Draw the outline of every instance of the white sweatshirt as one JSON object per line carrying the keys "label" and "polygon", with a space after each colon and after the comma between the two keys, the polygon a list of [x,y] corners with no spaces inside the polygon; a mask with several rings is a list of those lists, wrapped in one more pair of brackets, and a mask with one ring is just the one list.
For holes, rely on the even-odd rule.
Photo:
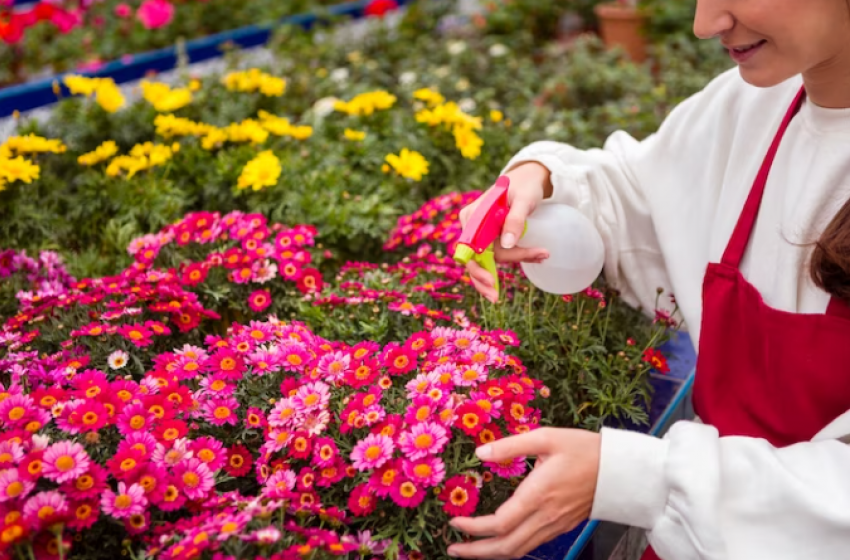
{"label": "white sweatshirt", "polygon": [[[656,133],[640,143],[622,131],[612,134],[603,148],[583,151],[561,143],[540,141],[525,148],[508,163],[506,170],[526,161],[537,161],[552,171],[553,202],[575,206],[595,222],[606,246],[605,276],[629,302],[653,312],[658,286],[674,294],[696,345],[699,338],[702,281],[708,262],[719,262],[770,142],[802,82],[799,76],[773,88],[761,89],[746,84],[735,67],[674,109]],[[664,560],[826,560],[850,558],[850,447],[834,439],[850,433],[850,410],[810,441],[777,450],[762,439],[719,436],[713,427],[691,422],[677,422],[663,439],[608,428],[602,430],[602,454],[592,518],[646,528],[651,545]],[[770,174],[760,212],[740,269],[771,307],[798,313],[824,313],[830,297],[811,282],[807,266],[812,244],[850,196],[850,110],[824,109],[806,101],[784,136]],[[849,367],[834,375],[850,375]]]}

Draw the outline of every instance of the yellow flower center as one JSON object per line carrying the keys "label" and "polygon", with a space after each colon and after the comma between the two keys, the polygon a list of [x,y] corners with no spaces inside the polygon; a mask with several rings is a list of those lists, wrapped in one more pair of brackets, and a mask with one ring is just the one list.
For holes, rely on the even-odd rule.
{"label": "yellow flower center", "polygon": [[117,496],[114,504],[116,508],[121,509],[125,509],[129,508],[132,504],[132,498],[128,495],[122,494]]}
{"label": "yellow flower center", "polygon": [[74,468],[76,464],[74,458],[68,455],[63,455],[57,459],[56,464],[56,468],[62,472],[66,472]]}

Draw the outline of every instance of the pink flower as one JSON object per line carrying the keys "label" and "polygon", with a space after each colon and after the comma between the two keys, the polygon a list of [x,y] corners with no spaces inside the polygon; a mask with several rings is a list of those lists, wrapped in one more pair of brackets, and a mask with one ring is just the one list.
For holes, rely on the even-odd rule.
{"label": "pink flower", "polygon": [[226,398],[212,398],[205,402],[203,411],[204,419],[217,426],[222,426],[226,424],[235,426],[238,422],[238,418],[235,411],[240,406],[238,401],[231,396]]}
{"label": "pink flower", "polygon": [[190,443],[189,447],[193,452],[194,456],[206,464],[210,470],[214,472],[223,467],[226,460],[226,453],[221,442],[214,438],[206,436],[196,439]]}
{"label": "pink flower", "polygon": [[283,469],[276,472],[268,479],[262,492],[263,495],[273,498],[286,498],[290,492],[294,489],[296,482],[296,476],[294,472],[288,469]]}
{"label": "pink flower", "polygon": [[414,461],[403,460],[403,471],[406,477],[413,481],[416,485],[424,487],[434,487],[440,484],[444,479],[446,474],[444,462],[440,459],[432,456]]}
{"label": "pink flower", "polygon": [[115,8],[114,12],[116,16],[123,19],[128,18],[132,15],[132,8],[128,4],[124,3],[119,3]]}
{"label": "pink flower", "polygon": [[137,14],[138,19],[146,29],[154,29],[162,27],[170,23],[174,14],[174,6],[166,0],[145,0],[139,8]]}
{"label": "pink flower", "polygon": [[206,496],[214,484],[214,477],[208,466],[198,459],[193,458],[183,462],[175,467],[174,472],[176,480],[180,483],[182,492],[191,500],[200,499]]}
{"label": "pink flower", "polygon": [[0,503],[12,500],[24,499],[34,488],[35,482],[21,477],[17,469],[7,469],[0,472]]}
{"label": "pink flower", "polygon": [[146,409],[146,407],[140,403],[136,403],[128,406],[123,410],[117,420],[117,427],[120,434],[126,437],[132,433],[138,432],[142,432],[146,433],[151,430],[155,419],[154,415]]}
{"label": "pink flower", "polygon": [[452,378],[453,382],[458,386],[467,387],[476,386],[480,383],[486,382],[488,374],[486,369],[483,365],[477,364],[473,364],[465,366],[459,366],[454,372]]}
{"label": "pink flower", "polygon": [[489,468],[495,474],[505,478],[510,478],[520,476],[526,472],[527,466],[525,459],[525,457],[517,457],[506,461],[497,463],[491,462],[485,462],[484,466]]}
{"label": "pink flower", "polygon": [[415,425],[407,432],[402,433],[400,437],[400,445],[401,449],[410,460],[415,460],[432,455],[440,453],[448,442],[447,430],[442,426],[433,422],[424,422]]}
{"label": "pink flower", "polygon": [[62,519],[68,511],[68,504],[61,492],[51,490],[36,494],[28,499],[24,506],[23,511],[24,518],[32,529],[44,527]]}
{"label": "pink flower", "polygon": [[330,399],[330,386],[320,381],[313,383],[309,383],[300,387],[292,400],[294,406],[297,411],[303,413],[318,409],[323,409],[327,407]]}
{"label": "pink flower", "polygon": [[373,470],[378,468],[392,458],[394,447],[393,440],[386,436],[378,434],[371,434],[364,439],[358,442],[355,446],[351,454],[351,459],[354,467],[361,471]]}
{"label": "pink flower", "polygon": [[390,495],[392,500],[401,507],[410,508],[417,508],[422,502],[426,494],[423,488],[418,487],[415,483],[410,480],[403,478],[399,478],[396,485],[393,486]]}
{"label": "pink flower", "polygon": [[467,477],[459,475],[449,479],[439,497],[445,503],[443,508],[449,515],[456,516],[468,516],[475,512],[479,499],[479,492],[476,486],[469,481]]}
{"label": "pink flower", "polygon": [[129,486],[123,482],[119,482],[118,487],[118,492],[116,493],[109,489],[104,492],[101,501],[102,510],[107,514],[117,519],[125,519],[133,515],[140,514],[144,512],[148,502],[143,489],[139,484],[133,484]]}
{"label": "pink flower", "polygon": [[267,290],[257,290],[249,295],[248,302],[249,307],[255,312],[262,312],[270,306],[272,302],[271,293]]}
{"label": "pink flower", "polygon": [[351,356],[345,352],[337,351],[338,352],[329,353],[325,355],[319,360],[318,367],[319,372],[324,378],[330,382],[341,379],[350,371]]}
{"label": "pink flower", "polygon": [[315,442],[313,460],[318,467],[323,468],[332,465],[338,455],[338,449],[335,442],[332,438],[324,437],[326,438],[318,438]]}
{"label": "pink flower", "polygon": [[63,440],[47,448],[43,457],[43,476],[60,484],[77,478],[88,470],[90,465],[90,459],[85,450],[80,444]]}

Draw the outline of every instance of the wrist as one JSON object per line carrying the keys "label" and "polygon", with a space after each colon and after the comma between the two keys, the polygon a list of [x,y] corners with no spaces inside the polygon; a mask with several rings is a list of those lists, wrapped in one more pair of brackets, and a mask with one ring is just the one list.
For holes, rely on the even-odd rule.
{"label": "wrist", "polygon": [[515,182],[521,185],[533,185],[542,187],[542,198],[546,199],[551,197],[553,193],[553,186],[551,182],[551,173],[549,169],[541,163],[534,161],[528,161],[519,164],[510,170],[507,174],[512,180],[512,184]]}

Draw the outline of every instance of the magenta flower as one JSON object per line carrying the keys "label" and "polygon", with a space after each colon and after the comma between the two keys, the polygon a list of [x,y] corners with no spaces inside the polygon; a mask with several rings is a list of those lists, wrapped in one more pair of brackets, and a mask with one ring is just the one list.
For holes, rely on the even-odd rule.
{"label": "magenta flower", "polygon": [[212,398],[205,402],[203,406],[203,415],[204,419],[217,426],[222,426],[226,424],[235,426],[238,422],[238,418],[235,411],[240,405],[238,401],[233,397],[225,398]]}
{"label": "magenta flower", "polygon": [[183,462],[176,466],[174,470],[175,480],[179,482],[183,493],[191,500],[200,499],[206,496],[207,494],[214,485],[214,477],[212,472],[202,461],[193,458]]}
{"label": "magenta flower", "polygon": [[17,469],[7,469],[0,472],[0,503],[12,500],[16,500],[24,498],[34,489],[35,485],[34,481],[21,477]]}
{"label": "magenta flower", "polygon": [[132,8],[128,4],[124,3],[119,3],[115,8],[114,12],[117,17],[124,19],[129,18],[132,14]]}
{"label": "magenta flower", "polygon": [[133,515],[142,514],[145,510],[148,503],[144,490],[139,484],[133,484],[129,486],[123,482],[119,482],[117,494],[110,489],[105,490],[101,499],[101,507],[103,512],[117,519],[126,519]]}
{"label": "magenta flower", "polygon": [[325,437],[323,438],[319,438],[315,441],[313,453],[313,461],[318,467],[323,468],[333,464],[339,452],[336,444],[332,438]]}
{"label": "magenta flower", "polygon": [[400,507],[411,508],[416,508],[421,504],[425,497],[426,493],[424,489],[418,486],[413,482],[404,478],[400,478],[392,488],[390,495],[391,499]]}
{"label": "magenta flower", "polygon": [[248,306],[255,312],[262,312],[270,306],[272,302],[271,293],[267,290],[256,290],[248,296]]}
{"label": "magenta flower", "polygon": [[373,470],[379,468],[391,458],[395,447],[391,438],[380,434],[371,434],[364,439],[358,442],[355,446],[351,454],[351,460],[354,467],[361,471]]}
{"label": "magenta flower", "polygon": [[410,460],[415,460],[440,453],[448,442],[447,430],[442,426],[433,422],[424,422],[415,425],[408,431],[403,433],[400,437],[400,443],[401,449]]}
{"label": "magenta flower", "polygon": [[82,445],[77,443],[63,440],[47,448],[43,457],[43,476],[60,484],[77,478],[88,470],[91,463],[90,459]]}
{"label": "magenta flower", "polygon": [[266,481],[265,486],[262,491],[262,495],[274,498],[285,498],[289,497],[289,493],[295,488],[297,478],[294,472],[288,469],[283,469],[276,472]]}
{"label": "magenta flower", "polygon": [[345,352],[337,351],[338,352],[329,353],[325,355],[319,360],[318,367],[319,372],[329,383],[343,378],[350,370],[351,356]]}
{"label": "magenta flower", "polygon": [[138,403],[127,406],[118,417],[117,422],[117,427],[120,434],[126,437],[132,433],[137,432],[147,432],[152,429],[155,418],[153,414],[147,410],[144,405]]}
{"label": "magenta flower", "polygon": [[431,456],[414,461],[406,460],[402,462],[404,475],[418,486],[423,487],[436,487],[444,480],[446,473],[444,462],[439,458]]}
{"label": "magenta flower", "polygon": [[214,472],[218,470],[224,466],[226,459],[226,452],[221,442],[214,438],[206,436],[196,439],[190,443],[189,448],[193,451],[193,455],[207,465],[210,470]]}
{"label": "magenta flower", "polygon": [[453,372],[452,379],[457,386],[466,387],[477,386],[478,384],[486,382],[488,376],[486,368],[482,365],[478,364],[470,364],[472,365],[460,366]]}
{"label": "magenta flower", "polygon": [[527,466],[525,457],[518,457],[499,463],[489,462],[485,462],[484,466],[489,468],[495,474],[504,478],[510,478],[520,476],[526,472]]}
{"label": "magenta flower", "polygon": [[174,6],[166,0],[145,0],[138,9],[137,13],[137,17],[142,24],[146,29],[156,29],[167,25],[172,21],[174,14]]}

